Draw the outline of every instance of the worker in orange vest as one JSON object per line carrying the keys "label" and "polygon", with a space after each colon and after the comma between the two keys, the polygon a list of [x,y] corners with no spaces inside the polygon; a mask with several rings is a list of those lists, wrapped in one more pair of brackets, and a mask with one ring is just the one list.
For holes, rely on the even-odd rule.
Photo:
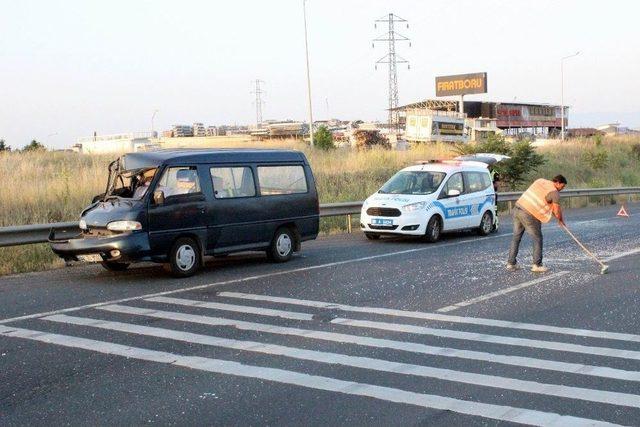
{"label": "worker in orange vest", "polygon": [[542,259],[543,239],[541,231],[541,225],[550,221],[553,214],[560,224],[564,226],[563,214],[559,203],[560,197],[559,192],[565,188],[567,181],[564,176],[558,175],[551,181],[544,179],[537,179],[522,195],[516,203],[513,218],[513,236],[507,265],[507,269],[511,271],[518,270],[517,257],[522,235],[526,231],[533,240],[533,263],[531,271],[541,273],[548,271],[548,268],[542,265]]}

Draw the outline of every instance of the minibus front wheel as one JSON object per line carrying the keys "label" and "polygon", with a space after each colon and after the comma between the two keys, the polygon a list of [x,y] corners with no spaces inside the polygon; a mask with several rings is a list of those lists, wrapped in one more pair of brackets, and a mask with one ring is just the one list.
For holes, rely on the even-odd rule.
{"label": "minibus front wheel", "polygon": [[187,277],[191,276],[197,272],[201,266],[201,258],[200,246],[194,238],[187,237],[183,237],[176,240],[169,253],[169,260],[168,269],[174,277]]}

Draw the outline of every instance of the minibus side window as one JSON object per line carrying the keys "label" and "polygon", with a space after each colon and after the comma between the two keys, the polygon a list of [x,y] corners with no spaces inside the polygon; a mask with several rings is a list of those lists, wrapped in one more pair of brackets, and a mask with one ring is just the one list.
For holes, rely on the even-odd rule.
{"label": "minibus side window", "polygon": [[230,198],[251,197],[256,196],[255,183],[251,167],[211,167],[210,171],[214,192],[215,198],[219,199]]}
{"label": "minibus side window", "polygon": [[308,191],[305,173],[302,166],[259,166],[257,169],[261,195],[265,196],[301,193],[305,193]]}
{"label": "minibus side window", "polygon": [[156,186],[155,191],[163,191],[166,198],[176,196],[191,194],[200,193],[201,189],[199,181],[196,167],[172,167],[167,169]]}

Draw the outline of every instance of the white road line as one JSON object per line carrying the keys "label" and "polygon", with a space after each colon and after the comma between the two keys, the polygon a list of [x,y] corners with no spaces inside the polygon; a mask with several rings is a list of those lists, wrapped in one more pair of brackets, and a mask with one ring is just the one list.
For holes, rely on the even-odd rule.
{"label": "white road line", "polygon": [[125,314],[145,316],[154,318],[216,326],[232,327],[241,330],[261,332],[272,334],[300,337],[304,338],[338,343],[358,345],[375,348],[389,349],[413,353],[495,363],[514,366],[546,370],[636,382],[640,381],[640,372],[624,370],[606,367],[517,356],[503,355],[470,350],[462,350],[449,347],[440,347],[411,342],[398,341],[347,334],[279,326],[275,325],[175,312],[171,312],[119,305],[112,305],[99,308],[100,310]]}
{"label": "white road line", "polygon": [[281,271],[251,276],[208,284],[195,286],[125,298],[78,306],[14,317],[0,320],[0,324],[3,324],[57,314],[67,313],[92,308],[97,308],[105,305],[121,303],[155,297],[175,294],[221,286],[231,284],[240,283],[300,272],[312,271],[318,269],[335,267],[336,266],[405,254],[433,250],[438,250],[442,248],[457,245],[474,242],[480,242],[508,236],[512,234],[501,234],[480,238],[469,239],[446,243],[425,246],[423,247],[357,258]]}
{"label": "white road line", "polygon": [[617,358],[635,360],[640,360],[640,352],[637,351],[603,347],[588,346],[555,341],[548,341],[514,337],[484,334],[480,333],[433,328],[404,324],[370,321],[339,318],[335,318],[331,323],[355,327],[433,336],[455,339],[521,347],[542,349]]}
{"label": "white road line", "polygon": [[286,357],[326,364],[334,364],[388,373],[421,377],[521,392],[630,407],[640,408],[640,395],[537,382],[498,376],[489,375],[396,362],[380,359],[325,352],[251,341],[245,341],[168,329],[144,326],[126,323],[63,315],[53,315],[42,319],[60,323],[92,327],[107,330],[174,340],[194,344],[198,344]]}
{"label": "white road line", "polygon": [[313,320],[313,314],[294,312],[249,306],[228,304],[193,300],[164,297],[146,298],[144,301],[194,307],[198,307],[217,310],[261,315],[266,316],[277,317],[296,320]]}
{"label": "white road line", "polygon": [[603,259],[603,262],[609,262],[615,260],[632,255],[634,255],[640,253],[640,248],[637,248],[612,256]]}
{"label": "white road line", "polygon": [[434,395],[417,393],[399,389],[300,373],[293,371],[244,364],[236,362],[195,356],[188,356],[116,344],[107,342],[30,330],[0,326],[0,335],[26,339],[73,348],[77,348],[106,354],[122,356],[135,359],[158,362],[196,370],[268,381],[314,389],[365,397],[396,403],[418,406],[423,408],[452,411],[458,413],[503,421],[540,426],[609,426],[616,425],[606,422],[535,410],[469,401]]}
{"label": "white road line", "polygon": [[636,342],[640,342],[640,335],[624,333],[571,328],[537,324],[482,318],[456,316],[443,314],[401,310],[385,308],[355,306],[342,304],[264,295],[233,292],[220,292],[217,296],[285,304],[343,311],[347,312],[370,313],[389,316],[456,323],[535,331],[603,339]]}
{"label": "white road line", "polygon": [[[125,302],[139,300],[152,297],[176,294],[186,292],[237,283],[245,282],[283,275],[291,273],[301,272],[324,268],[328,268],[340,265],[399,255],[416,252],[431,250],[437,250],[441,248],[475,242],[479,242],[512,236],[512,232],[479,238],[468,239],[434,245],[418,248],[346,260],[305,267],[253,276],[208,284],[195,286],[168,291],[153,293],[132,297],[106,301],[61,309],[8,318],[0,320],[0,325],[14,322],[22,320],[26,320],[50,315],[66,313],[113,304],[117,304]],[[588,222],[607,221],[612,218],[605,218],[572,223],[575,225]]]}
{"label": "white road line", "polygon": [[545,282],[554,279],[561,277],[569,273],[569,271],[562,271],[545,276],[526,282],[506,288],[473,298],[451,305],[440,308],[435,311],[439,312],[449,312],[464,307],[505,295],[509,293]]}

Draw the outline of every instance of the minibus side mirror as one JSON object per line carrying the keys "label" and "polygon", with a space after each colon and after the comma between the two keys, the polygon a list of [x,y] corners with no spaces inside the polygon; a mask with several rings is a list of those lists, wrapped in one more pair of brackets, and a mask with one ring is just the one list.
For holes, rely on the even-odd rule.
{"label": "minibus side mirror", "polygon": [[448,197],[456,197],[460,195],[461,194],[459,190],[453,189],[452,189],[448,191],[447,196]]}
{"label": "minibus side mirror", "polygon": [[165,196],[163,191],[161,190],[155,190],[153,194],[153,198],[154,202],[156,205],[160,205],[164,204],[165,200]]}

